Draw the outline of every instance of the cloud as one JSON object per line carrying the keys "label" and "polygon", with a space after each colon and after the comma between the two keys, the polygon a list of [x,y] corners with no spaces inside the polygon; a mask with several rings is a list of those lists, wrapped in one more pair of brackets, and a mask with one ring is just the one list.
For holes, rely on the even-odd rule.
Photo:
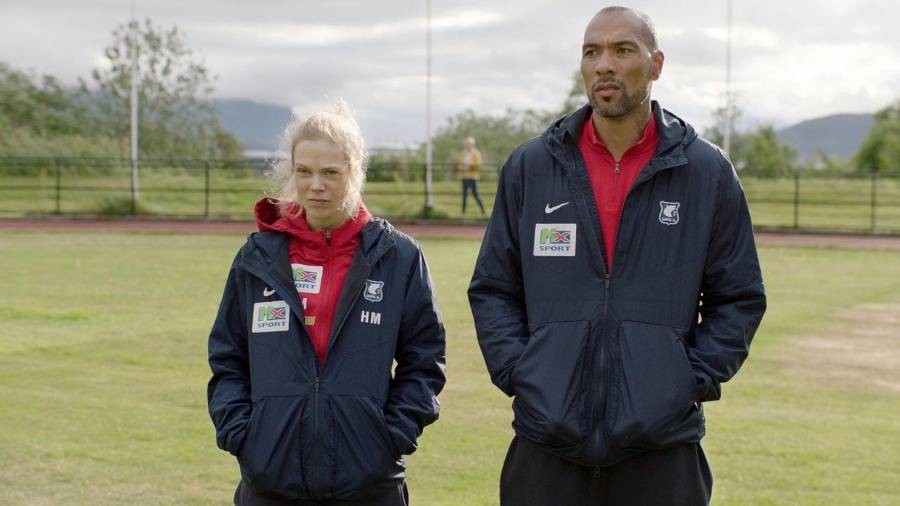
{"label": "cloud", "polygon": [[[232,23],[218,25],[215,29],[227,37],[236,39],[246,44],[270,47],[316,48],[372,41],[382,43],[389,39],[406,36],[412,33],[424,34],[428,23],[425,17],[412,18],[368,24],[292,23],[281,22],[260,24]],[[471,10],[442,15],[432,18],[431,29],[437,31],[464,30],[479,27],[494,25],[502,21],[503,17],[495,12]]]}
{"label": "cloud", "polygon": [[[216,95],[286,105],[299,112],[331,107],[335,99],[343,96],[355,107],[369,144],[405,144],[425,139],[425,2],[402,0],[371,2],[361,0],[234,2],[214,0],[136,0],[137,14],[165,27],[176,25],[186,33],[186,41],[217,75]],[[896,98],[900,84],[900,31],[895,28],[900,6],[895,0],[761,0],[753,4],[733,2],[733,86],[748,121],[773,121],[783,124],[837,112],[875,110]],[[510,108],[557,109],[565,98],[579,64],[579,48],[585,24],[602,5],[587,0],[552,2],[545,0],[457,0],[453,2],[432,2],[432,116],[435,129],[448,116],[470,108],[478,113],[498,113]],[[0,17],[0,60],[16,67],[59,76],[70,84],[102,63],[102,48],[111,41],[111,31],[130,17],[130,1],[3,0],[4,16]],[[653,17],[667,58],[662,77],[653,93],[668,108],[702,129],[710,122],[712,110],[724,103],[725,57],[725,1],[699,0],[679,3],[660,0],[633,0],[630,4]]]}

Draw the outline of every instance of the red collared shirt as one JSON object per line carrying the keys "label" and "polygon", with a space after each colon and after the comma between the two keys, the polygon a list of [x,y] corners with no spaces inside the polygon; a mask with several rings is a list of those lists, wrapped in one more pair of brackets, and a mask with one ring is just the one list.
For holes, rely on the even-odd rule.
{"label": "red collared shirt", "polygon": [[626,151],[617,163],[612,154],[597,136],[593,127],[592,114],[584,124],[579,141],[579,147],[585,162],[599,216],[606,255],[608,273],[612,270],[616,238],[625,199],[630,188],[637,176],[653,157],[659,137],[653,116],[647,124],[639,140]]}

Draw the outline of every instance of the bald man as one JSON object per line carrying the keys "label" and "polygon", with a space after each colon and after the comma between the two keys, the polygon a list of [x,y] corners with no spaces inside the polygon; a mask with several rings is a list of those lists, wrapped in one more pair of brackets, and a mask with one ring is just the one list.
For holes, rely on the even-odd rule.
{"label": "bald man", "polygon": [[492,382],[513,399],[514,435],[500,477],[501,506],[601,505],[608,506],[696,506],[710,503],[713,476],[699,442],[705,433],[703,403],[719,399],[722,384],[737,374],[767,306],[747,203],[735,172],[722,151],[699,137],[691,126],[650,99],[652,83],[659,79],[665,62],[650,18],[625,6],[601,9],[586,26],[581,56],[581,68],[589,104],[551,125],[543,136],[529,141],[513,151],[503,169],[495,202],[468,293],[479,342]]}

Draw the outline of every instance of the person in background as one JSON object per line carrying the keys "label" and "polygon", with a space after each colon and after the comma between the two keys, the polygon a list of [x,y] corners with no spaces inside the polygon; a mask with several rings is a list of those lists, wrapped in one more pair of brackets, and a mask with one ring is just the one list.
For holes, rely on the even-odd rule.
{"label": "person in background", "polygon": [[626,7],[608,7],[596,14],[586,27],[581,53],[581,70],[589,103],[551,125],[544,135],[515,148],[503,169],[493,209],[468,292],[478,339],[491,379],[513,402],[515,435],[504,462],[499,486],[502,506],[697,506],[710,503],[712,475],[699,441],[705,434],[703,403],[720,399],[722,384],[734,376],[748,355],[750,343],[765,311],[766,299],[748,208],[737,174],[722,151],[697,135],[691,125],[650,99],[652,83],[660,77],[665,60],[649,17]]}
{"label": "person in background", "polygon": [[477,183],[479,179],[482,160],[481,152],[476,147],[476,142],[474,137],[469,136],[464,141],[464,148],[460,155],[457,167],[462,183],[462,214],[465,215],[466,209],[468,192],[471,190],[472,194],[480,209],[482,214],[485,214],[485,209],[478,193]]}
{"label": "person in background", "polygon": [[242,476],[234,495],[235,505],[368,506],[407,506],[404,456],[413,453],[424,427],[439,418],[438,395],[445,383],[445,331],[425,259],[418,244],[385,221],[370,214],[360,196],[365,176],[366,151],[359,127],[343,101],[334,112],[320,112],[288,126],[284,138],[289,159],[275,165],[270,175],[279,190],[276,198],[262,198],[254,208],[259,231],[251,235],[235,257],[209,338],[209,363],[213,374],[208,385],[208,403],[218,446],[236,456]]}

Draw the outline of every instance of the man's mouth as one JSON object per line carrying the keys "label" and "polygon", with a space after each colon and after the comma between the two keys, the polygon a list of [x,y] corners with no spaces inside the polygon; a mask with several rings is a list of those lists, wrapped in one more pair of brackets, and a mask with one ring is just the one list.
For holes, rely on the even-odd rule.
{"label": "man's mouth", "polygon": [[597,95],[601,97],[610,97],[616,94],[621,88],[617,83],[613,82],[601,82],[596,84],[592,87],[592,91]]}

